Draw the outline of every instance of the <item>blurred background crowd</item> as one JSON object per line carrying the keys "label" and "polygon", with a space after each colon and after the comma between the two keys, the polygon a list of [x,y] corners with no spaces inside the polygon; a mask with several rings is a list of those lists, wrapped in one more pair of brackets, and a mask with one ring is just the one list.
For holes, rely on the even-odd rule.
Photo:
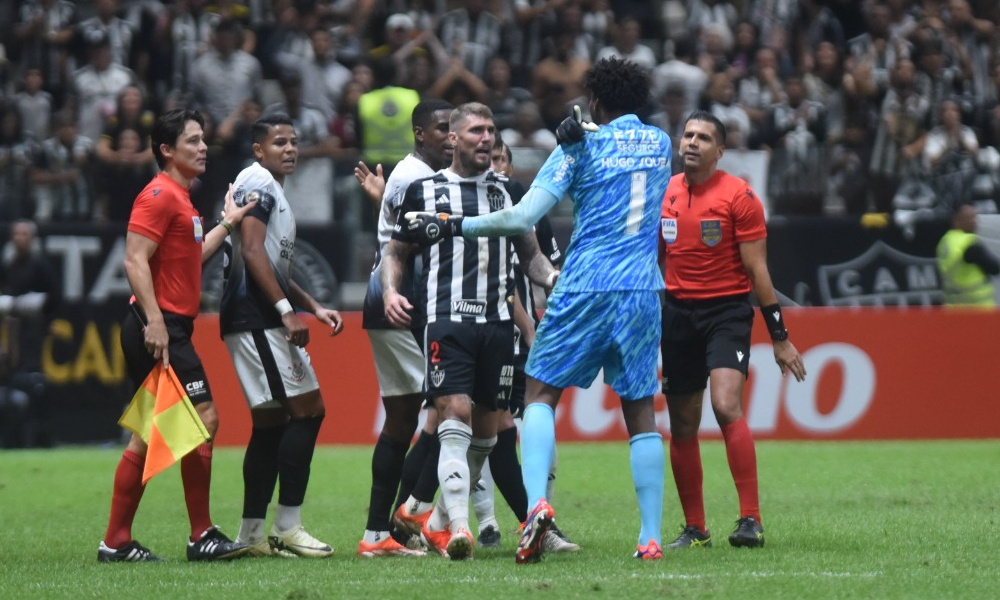
{"label": "blurred background crowd", "polygon": [[[587,105],[581,77],[594,60],[616,54],[650,70],[653,93],[641,118],[666,130],[676,142],[686,114],[700,107],[714,112],[729,126],[729,149],[767,153],[766,194],[771,215],[849,215],[900,210],[947,211],[958,200],[976,200],[982,213],[996,212],[994,198],[1000,187],[1000,4],[994,0],[410,0],[27,0],[0,0],[0,221],[116,223],[127,221],[133,198],[155,171],[148,135],[155,113],[177,106],[197,106],[208,118],[209,170],[191,195],[203,214],[212,215],[228,184],[252,158],[248,127],[264,111],[285,111],[296,121],[302,159],[290,193],[304,226],[338,226],[366,262],[374,244],[372,211],[352,178],[358,158],[391,166],[409,147],[392,148],[392,121],[363,109],[365,95],[392,87],[458,103],[476,99],[489,105],[512,151],[519,178],[529,179],[556,142],[553,132],[573,104]],[[363,265],[342,274],[351,281],[365,278]]]}

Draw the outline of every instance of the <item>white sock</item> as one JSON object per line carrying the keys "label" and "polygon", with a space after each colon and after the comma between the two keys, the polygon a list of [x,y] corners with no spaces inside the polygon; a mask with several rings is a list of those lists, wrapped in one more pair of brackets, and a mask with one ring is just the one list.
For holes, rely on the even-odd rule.
{"label": "white sock", "polygon": [[434,502],[425,502],[418,500],[411,495],[405,503],[407,514],[408,512],[411,516],[422,515],[434,508]]}
{"label": "white sock", "polygon": [[237,540],[244,543],[252,545],[257,543],[263,540],[265,536],[264,525],[265,527],[265,520],[260,518],[243,518],[241,521],[239,531],[237,536]]}
{"label": "white sock", "polygon": [[473,488],[472,497],[472,505],[475,510],[480,532],[491,525],[500,529],[496,518],[493,489],[493,475],[490,471],[490,464],[488,460],[490,453],[497,444],[497,438],[494,436],[488,439],[480,438],[472,438],[472,442],[469,446],[469,474],[475,481],[478,475],[479,483]]}
{"label": "white sock", "polygon": [[365,530],[363,540],[366,543],[373,544],[381,542],[387,539],[391,534],[387,531],[377,531]]}
{"label": "white sock", "polygon": [[488,461],[482,467],[481,476],[471,495],[471,500],[475,514],[477,519],[478,529],[480,533],[486,528],[491,525],[498,528],[498,524],[495,517],[494,490],[494,484]]}
{"label": "white sock", "polygon": [[[441,445],[438,469],[440,496],[432,518],[440,522],[445,519],[450,523],[452,533],[461,529],[469,529],[470,466],[467,457],[472,439],[472,430],[470,426],[453,419],[447,419],[438,426],[438,435]],[[442,515],[439,509],[443,509],[444,515]]]}
{"label": "white sock", "polygon": [[280,532],[287,532],[293,530],[301,525],[301,506],[285,506],[278,503],[277,508],[276,517],[274,525]]}

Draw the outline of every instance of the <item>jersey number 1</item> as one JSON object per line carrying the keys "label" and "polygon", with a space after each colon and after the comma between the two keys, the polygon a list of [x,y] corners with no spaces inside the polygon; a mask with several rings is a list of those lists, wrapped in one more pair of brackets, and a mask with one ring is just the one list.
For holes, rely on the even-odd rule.
{"label": "jersey number 1", "polygon": [[626,235],[634,235],[638,233],[642,219],[644,206],[646,199],[646,172],[642,171],[632,173],[631,188],[631,194],[629,207],[629,211],[626,224]]}

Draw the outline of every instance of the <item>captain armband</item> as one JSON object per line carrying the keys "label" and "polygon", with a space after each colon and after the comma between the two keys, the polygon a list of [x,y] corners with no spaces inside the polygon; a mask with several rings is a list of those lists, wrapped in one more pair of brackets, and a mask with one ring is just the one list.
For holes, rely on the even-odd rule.
{"label": "captain armband", "polygon": [[760,309],[765,323],[772,341],[775,342],[785,341],[788,337],[788,331],[785,327],[780,304],[776,303],[768,306],[762,306]]}

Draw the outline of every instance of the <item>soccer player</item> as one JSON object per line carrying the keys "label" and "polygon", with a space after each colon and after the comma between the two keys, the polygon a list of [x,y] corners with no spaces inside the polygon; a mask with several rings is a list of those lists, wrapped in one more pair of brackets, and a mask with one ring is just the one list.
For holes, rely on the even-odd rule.
{"label": "soccer player", "polygon": [[[358,547],[358,555],[365,557],[405,555],[422,555],[422,551],[409,549],[390,536],[390,519],[406,456],[416,428],[423,398],[424,358],[418,339],[421,331],[394,328],[386,319],[382,296],[381,259],[390,240],[407,187],[414,181],[431,176],[452,161],[452,147],[448,134],[452,105],[442,100],[424,100],[413,109],[411,119],[414,141],[413,150],[395,166],[381,194],[378,227],[379,251],[370,277],[363,307],[363,325],[369,337],[385,414],[385,420],[372,456],[372,480],[366,528]],[[418,470],[435,443],[436,416],[428,416],[430,432],[422,431],[413,452],[414,468]],[[413,303],[414,297],[412,265],[406,272],[412,277],[400,289]],[[366,189],[367,167],[362,163],[358,166],[359,179]],[[431,504],[425,510],[420,514],[429,515]]]}
{"label": "soccer player", "polygon": [[726,131],[722,122],[709,112],[697,111],[687,118],[680,143],[684,172],[672,177],[662,201],[661,232],[665,249],[666,298],[662,316],[663,391],[667,398],[671,432],[670,460],[686,523],[682,532],[669,548],[711,546],[711,536],[706,526],[703,497],[703,476],[698,438],[706,380],[711,380],[711,404],[725,441],[728,460],[739,496],[740,518],[728,541],[734,546],[757,547],[765,545],[758,500],[758,478],[754,443],[742,410],[743,390],[748,369],[753,310],[748,298],[751,290],[757,298],[773,343],[774,357],[783,375],[791,372],[799,382],[807,375],[801,357],[789,338],[766,264],[766,231],[762,203],[745,181],[717,168],[725,149]]}
{"label": "soccer player", "polygon": [[[441,492],[430,517],[422,529],[422,537],[428,546],[456,561],[473,556],[474,542],[469,526],[470,483],[478,480],[482,466],[496,442],[497,401],[508,397],[513,375],[513,348],[511,252],[508,240],[468,240],[456,237],[444,243],[423,248],[420,297],[425,317],[425,383],[439,413],[438,437],[441,444],[438,470]],[[504,185],[507,178],[490,171],[491,151],[495,127],[489,107],[475,102],[456,107],[451,116],[449,138],[455,148],[452,163],[433,177],[414,182],[407,188],[401,212],[434,210],[455,218],[491,213],[512,205]],[[413,305],[399,292],[405,264],[412,250],[413,235],[405,218],[400,218],[384,256],[382,276],[386,317],[395,327],[411,328]],[[513,239],[521,261],[533,282],[553,282],[556,273],[531,234]]]}
{"label": "soccer player", "polygon": [[[332,328],[331,336],[341,332],[343,323],[339,312],[323,307],[292,279],[296,227],[294,215],[282,189],[287,176],[294,172],[298,156],[297,137],[291,118],[281,113],[259,118],[252,127],[253,152],[257,162],[240,172],[234,183],[234,200],[239,206],[254,198],[257,203],[231,236],[220,315],[221,332],[251,412],[252,431],[243,462],[244,508],[237,540],[250,546],[252,555],[265,556],[282,553],[318,558],[332,556],[334,548],[310,535],[302,526],[301,515],[316,441],[325,413],[324,403],[306,346],[310,337],[309,327],[300,320],[293,307],[301,307]],[[280,479],[276,517],[267,537],[264,530],[266,510]]]}
{"label": "soccer player", "polygon": [[[188,189],[193,181],[205,171],[207,150],[203,118],[197,111],[178,109],[159,116],[151,132],[152,149],[161,170],[135,199],[126,235],[125,268],[136,303],[122,324],[121,342],[130,378],[137,390],[158,361],[171,365],[212,438],[218,429],[218,418],[205,372],[191,341],[195,318],[199,312],[202,262],[212,256],[225,239],[227,230],[240,222],[253,203],[237,210],[229,194],[222,226],[205,233],[203,220],[191,203]],[[147,446],[137,435],[131,436],[115,474],[109,525],[98,551],[98,562],[159,562],[163,560],[132,538],[131,527],[145,488],[142,478]],[[208,509],[213,445],[209,440],[181,459],[181,473],[191,529],[186,558],[191,561],[229,559],[247,554],[249,546],[229,539],[213,523]]]}
{"label": "soccer player", "polygon": [[663,558],[660,539],[664,464],[661,436],[656,428],[652,397],[657,390],[658,331],[660,314],[659,295],[663,287],[656,260],[657,222],[661,198],[670,177],[671,143],[662,130],[642,124],[634,114],[646,101],[650,87],[648,75],[633,63],[612,58],[599,60],[586,74],[585,84],[591,95],[590,112],[604,127],[588,135],[578,116],[565,119],[557,131],[561,145],[549,156],[524,198],[515,208],[480,217],[442,219],[433,215],[413,215],[409,222],[423,243],[453,236],[475,237],[505,235],[526,231],[567,193],[574,201],[575,226],[564,265],[529,354],[527,365],[526,401],[521,438],[523,476],[531,509],[516,553],[517,565],[539,561],[544,550],[542,541],[556,514],[544,495],[555,444],[555,408],[566,386],[588,387],[603,367],[605,379],[619,396],[630,441],[631,467],[642,520],[635,556],[645,559]]}
{"label": "soccer player", "polygon": [[[509,402],[500,404],[497,444],[484,467],[481,478],[475,487],[471,498],[477,518],[479,531],[478,542],[479,547],[500,547],[501,533],[495,517],[494,500],[494,482],[520,523],[525,521],[528,509],[526,493],[516,449],[517,431],[514,417],[520,417],[524,409],[525,375],[524,369],[528,353],[539,322],[534,299],[534,287],[521,270],[515,256],[513,271],[515,286],[514,318],[515,326],[514,353],[514,378]],[[541,250],[557,269],[562,262],[562,253],[554,236],[548,218],[543,216],[533,228]],[[512,152],[497,132],[492,152],[492,170],[510,178],[513,172]],[[554,523],[543,539],[544,548],[546,552],[577,551],[580,547],[563,534]],[[506,186],[515,205],[520,202],[526,190],[520,182],[511,179]],[[551,498],[556,476],[556,457],[554,454],[548,479],[546,497]]]}

